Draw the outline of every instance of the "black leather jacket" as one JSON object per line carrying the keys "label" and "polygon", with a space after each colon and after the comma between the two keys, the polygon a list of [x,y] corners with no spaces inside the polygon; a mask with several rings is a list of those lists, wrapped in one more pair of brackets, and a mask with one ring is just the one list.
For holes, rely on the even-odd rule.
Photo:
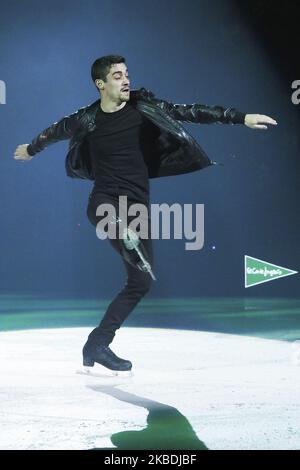
{"label": "black leather jacket", "polygon": [[[160,132],[154,147],[155,151],[153,158],[148,165],[149,178],[175,175],[195,171],[217,163],[209,159],[205,152],[195,140],[178,121],[183,121],[195,123],[205,123],[244,124],[245,114],[240,112],[233,108],[226,109],[221,106],[210,106],[198,104],[173,104],[164,100],[157,99],[151,91],[142,88],[130,91],[130,103],[159,128]],[[43,131],[32,141],[27,150],[30,155],[34,155],[53,143],[61,140],[70,139],[69,150],[65,160],[66,173],[69,177],[94,180],[93,172],[87,142],[85,135],[95,129],[95,118],[97,110],[100,105],[100,98],[97,101],[58,121]]]}

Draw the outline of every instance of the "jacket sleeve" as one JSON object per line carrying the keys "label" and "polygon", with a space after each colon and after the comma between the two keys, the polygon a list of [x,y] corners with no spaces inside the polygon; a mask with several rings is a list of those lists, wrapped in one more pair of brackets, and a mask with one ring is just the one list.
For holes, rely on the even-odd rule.
{"label": "jacket sleeve", "polygon": [[168,113],[175,119],[179,121],[184,121],[194,123],[201,123],[208,124],[212,123],[233,124],[244,124],[246,114],[232,107],[225,108],[218,105],[212,105],[212,106],[200,104],[174,104],[168,101],[155,99],[157,105],[162,109]]}
{"label": "jacket sleeve", "polygon": [[70,139],[79,128],[80,126],[80,117],[84,111],[84,107],[74,113],[61,119],[39,133],[32,141],[27,148],[27,151],[30,156],[32,156],[46,148],[47,146],[62,140]]}

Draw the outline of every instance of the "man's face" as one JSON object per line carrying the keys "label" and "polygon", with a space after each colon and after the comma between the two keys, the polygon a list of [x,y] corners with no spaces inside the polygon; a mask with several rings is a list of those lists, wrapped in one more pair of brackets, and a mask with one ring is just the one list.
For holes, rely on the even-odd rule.
{"label": "man's face", "polygon": [[127,68],[125,63],[121,63],[119,64],[112,64],[110,70],[109,74],[107,76],[107,81],[102,83],[103,85],[103,89],[101,89],[101,95],[102,95],[119,104],[125,101],[129,101],[130,97],[130,82]]}

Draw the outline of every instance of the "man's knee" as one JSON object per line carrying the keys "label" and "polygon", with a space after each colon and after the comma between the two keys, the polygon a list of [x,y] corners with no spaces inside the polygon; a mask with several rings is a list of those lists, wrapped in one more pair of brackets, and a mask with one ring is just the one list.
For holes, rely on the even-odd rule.
{"label": "man's knee", "polygon": [[144,295],[149,291],[152,285],[152,279],[148,273],[145,275],[147,276],[143,281],[142,286],[142,290]]}
{"label": "man's knee", "polygon": [[135,276],[134,279],[130,278],[128,279],[127,284],[128,287],[139,295],[142,296],[146,295],[150,289],[152,285],[152,280],[151,276],[147,273],[142,272],[140,274],[142,275],[138,276]]}

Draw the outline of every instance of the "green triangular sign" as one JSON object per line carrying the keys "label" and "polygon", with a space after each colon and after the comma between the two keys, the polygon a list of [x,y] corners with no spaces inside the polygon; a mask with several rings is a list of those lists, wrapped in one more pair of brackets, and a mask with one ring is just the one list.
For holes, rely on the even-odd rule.
{"label": "green triangular sign", "polygon": [[267,262],[262,260],[245,255],[245,288],[246,288],[263,283],[298,273],[298,272],[276,265]]}

